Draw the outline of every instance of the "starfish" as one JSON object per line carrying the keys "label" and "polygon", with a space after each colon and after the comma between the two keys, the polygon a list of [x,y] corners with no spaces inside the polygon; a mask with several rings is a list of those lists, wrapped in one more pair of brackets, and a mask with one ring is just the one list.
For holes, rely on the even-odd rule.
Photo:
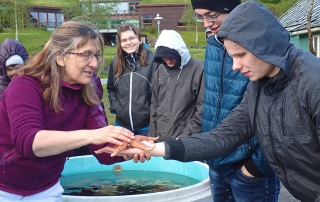
{"label": "starfish", "polygon": [[[158,139],[160,137],[150,137],[139,135],[135,135],[135,139],[131,140],[130,145],[132,146],[130,147],[138,148],[144,150],[149,151],[153,149],[154,149],[155,145],[151,146],[150,147],[141,142],[142,141],[146,140],[147,141],[151,140],[154,141]],[[115,148],[115,150],[112,154],[112,156],[114,156],[121,151],[127,148],[127,147],[129,143],[125,142],[121,142],[124,144],[120,145],[113,145],[113,148]],[[100,154],[104,152],[109,151],[107,148],[108,147],[105,147],[100,149],[94,152],[97,154]]]}

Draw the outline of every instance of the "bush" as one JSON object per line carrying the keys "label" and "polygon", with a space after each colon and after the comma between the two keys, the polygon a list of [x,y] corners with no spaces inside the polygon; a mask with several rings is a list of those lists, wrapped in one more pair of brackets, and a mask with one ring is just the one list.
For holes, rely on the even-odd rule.
{"label": "bush", "polygon": [[157,25],[154,25],[146,27],[146,32],[148,32],[150,34],[155,34],[157,31]]}

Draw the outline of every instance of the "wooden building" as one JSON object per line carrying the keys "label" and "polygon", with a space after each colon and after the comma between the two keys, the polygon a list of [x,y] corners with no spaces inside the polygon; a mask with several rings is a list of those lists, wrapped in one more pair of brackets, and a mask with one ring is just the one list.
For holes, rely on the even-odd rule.
{"label": "wooden building", "polygon": [[184,10],[187,5],[187,3],[163,3],[159,4],[139,4],[139,27],[141,28],[145,28],[146,26],[157,25],[157,20],[153,19],[158,15],[164,19],[160,21],[160,30],[166,29],[181,30],[185,30],[188,28],[181,23],[180,24],[180,20],[183,14]]}
{"label": "wooden building", "polygon": [[37,6],[32,6],[31,9],[30,14],[32,18],[33,24],[34,22],[34,27],[41,27],[49,29],[53,29],[61,25],[64,20],[64,16],[62,12],[60,7]]}

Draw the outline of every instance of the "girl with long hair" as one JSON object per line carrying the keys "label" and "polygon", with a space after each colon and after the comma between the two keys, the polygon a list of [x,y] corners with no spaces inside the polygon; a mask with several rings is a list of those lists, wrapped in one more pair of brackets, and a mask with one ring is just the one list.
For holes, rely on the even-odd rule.
{"label": "girl with long hair", "polygon": [[110,112],[116,115],[115,125],[119,125],[124,127],[139,135],[147,135],[150,121],[151,86],[153,74],[157,67],[157,64],[153,62],[153,58],[154,54],[147,49],[146,49],[142,40],[142,36],[137,27],[129,23],[124,23],[118,28],[117,37],[117,41],[116,45],[117,49],[117,54],[113,59],[110,65],[108,79],[107,87],[110,104]]}

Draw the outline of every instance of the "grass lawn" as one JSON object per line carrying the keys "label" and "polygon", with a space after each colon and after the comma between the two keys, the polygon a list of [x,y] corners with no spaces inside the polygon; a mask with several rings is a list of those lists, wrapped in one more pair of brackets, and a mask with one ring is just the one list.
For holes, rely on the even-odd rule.
{"label": "grass lawn", "polygon": [[104,104],[105,108],[105,110],[108,120],[108,124],[110,125],[114,125],[115,119],[116,116],[113,114],[111,114],[109,110],[110,104],[108,97],[108,93],[106,88],[106,84],[101,85],[103,86],[103,90],[104,90],[103,94],[103,98],[102,100]]}
{"label": "grass lawn", "polygon": [[[52,33],[48,31],[43,29],[19,29],[18,32],[18,38],[19,42],[23,44],[30,56],[31,55],[40,51],[44,46],[50,37]],[[0,33],[0,43],[6,38],[11,38],[16,39],[15,30],[4,30],[4,31]]]}
{"label": "grass lawn", "polygon": [[74,3],[78,3],[80,1],[78,0],[23,0],[26,2],[23,2],[31,5],[51,6],[55,6],[57,7],[59,6],[63,6],[74,5]]}

